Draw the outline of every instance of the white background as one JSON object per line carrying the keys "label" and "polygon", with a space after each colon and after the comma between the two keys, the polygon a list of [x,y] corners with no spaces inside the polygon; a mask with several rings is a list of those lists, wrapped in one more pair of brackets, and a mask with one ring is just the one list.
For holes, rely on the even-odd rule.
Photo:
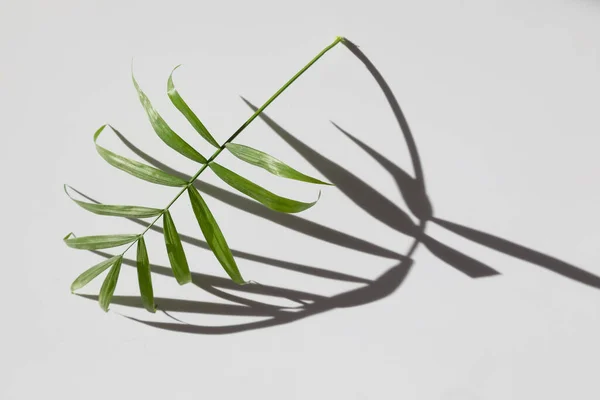
{"label": "white background", "polygon": [[[600,275],[599,107],[600,103],[600,3],[594,0],[312,1],[0,1],[0,6],[0,107],[2,118],[2,252],[0,356],[0,399],[74,398],[97,399],[240,399],[599,399],[600,290],[473,243],[431,224],[427,232],[440,241],[495,268],[501,275],[473,280],[419,246],[408,276],[394,293],[370,304],[338,309],[279,326],[226,335],[198,335],[158,329],[126,319],[125,315],[152,321],[174,322],[165,315],[114,304],[106,315],[95,302],[69,294],[70,281],[101,257],[67,248],[60,239],[71,230],[79,235],[140,232],[138,224],[86,213],[63,195],[63,182],[103,202],[164,206],[178,190],[144,183],[108,166],[95,152],[91,134],[108,121],[145,152],[190,175],[198,167],[164,146],[152,131],[130,83],[131,58],[141,86],[172,127],[207,156],[209,148],[168,101],[165,91],[170,68],[182,63],[174,79],[183,96],[221,143],[252,113],[238,95],[259,105],[338,34],[352,39],[380,70],[403,106],[421,154],[428,191],[437,216],[512,241]],[[335,47],[267,110],[269,115],[298,138],[352,172],[395,203],[405,208],[391,175],[331,125],[330,119],[410,172],[407,148],[385,98],[363,65],[343,46]],[[321,241],[206,197],[232,248],[257,255],[373,279],[396,264],[393,260]],[[336,188],[325,187],[319,204],[299,216],[399,253],[405,251],[411,240],[362,211]],[[358,286],[292,272],[259,262],[237,259],[245,279],[329,296]],[[309,174],[324,177],[258,119],[237,140],[264,150]],[[316,187],[277,179],[224,155],[221,162],[280,194],[307,201],[316,198]],[[192,285],[179,287],[172,277],[154,275],[155,296],[226,303]],[[214,326],[243,323],[255,318],[183,312],[171,314],[188,324]],[[209,251],[185,245],[192,271],[225,276]],[[172,209],[180,233],[201,237],[185,196]],[[152,264],[168,266],[161,235],[151,232],[146,236]],[[123,267],[116,295],[137,295],[135,269]],[[115,137],[105,133],[102,144],[122,154],[132,155]],[[225,188],[214,175],[206,172],[201,179]],[[82,292],[97,294],[100,278]],[[281,305],[285,300],[254,297]]]}

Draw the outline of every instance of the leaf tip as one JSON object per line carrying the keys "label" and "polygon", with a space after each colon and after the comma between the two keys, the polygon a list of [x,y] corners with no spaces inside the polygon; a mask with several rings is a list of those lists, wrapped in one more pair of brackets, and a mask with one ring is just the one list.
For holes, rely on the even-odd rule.
{"label": "leaf tip", "polygon": [[132,81],[136,90],[139,92],[140,90],[137,80],[135,79],[134,72],[134,61],[132,56],[131,65],[131,75]]}
{"label": "leaf tip", "polygon": [[71,294],[77,295],[79,295],[75,292],[82,287],[77,281],[75,281],[71,284],[70,289]]}
{"label": "leaf tip", "polygon": [[318,182],[312,182],[314,183],[323,185],[332,186],[336,186],[335,184],[319,180],[315,180]]}
{"label": "leaf tip", "polygon": [[67,184],[64,184],[63,187],[63,189],[66,195],[71,199],[75,201],[76,201],[73,197],[69,192],[69,190],[77,192],[77,190],[73,189],[74,188]]}
{"label": "leaf tip", "polygon": [[189,277],[185,277],[178,280],[177,281],[180,286],[182,286],[188,284],[192,282],[191,276]]}
{"label": "leaf tip", "polygon": [[94,141],[96,141],[98,137],[102,132],[105,128],[106,126],[110,126],[108,124],[104,124],[99,128],[98,128],[94,134],[93,139],[94,137]]}
{"label": "leaf tip", "polygon": [[173,68],[169,76],[167,84],[167,92],[169,96],[176,95],[176,90],[174,86],[173,79],[173,75],[175,71],[176,70],[183,65],[181,63]]}

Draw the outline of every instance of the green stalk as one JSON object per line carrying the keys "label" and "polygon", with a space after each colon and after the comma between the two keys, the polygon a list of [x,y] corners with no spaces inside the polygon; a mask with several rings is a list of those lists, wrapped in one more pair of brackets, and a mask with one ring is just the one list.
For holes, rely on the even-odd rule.
{"label": "green stalk", "polygon": [[344,37],[338,36],[331,44],[326,47],[319,53],[307,64],[292,77],[278,90],[259,108],[231,135],[229,139],[218,148],[201,168],[196,173],[174,198],[148,226],[143,232],[139,234],[138,239],[133,242],[123,251],[122,256],[149,230],[178,199],[195,181],[207,167],[209,163],[213,161],[225,148],[226,144],[231,142],[262,112],[280,95],[298,78],[326,53],[339,43],[344,41]]}

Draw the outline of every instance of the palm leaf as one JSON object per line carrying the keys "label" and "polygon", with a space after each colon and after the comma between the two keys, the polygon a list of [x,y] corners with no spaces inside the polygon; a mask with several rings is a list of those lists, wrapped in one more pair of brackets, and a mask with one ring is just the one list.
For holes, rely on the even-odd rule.
{"label": "palm leaf", "polygon": [[107,269],[113,265],[118,259],[122,258],[122,255],[119,255],[106,259],[90,268],[77,277],[71,285],[71,293],[85,286],[100,274]]}
{"label": "palm leaf", "polygon": [[181,179],[166,173],[158,169],[133,160],[131,160],[116,154],[98,145],[96,142],[99,136],[107,125],[103,125],[94,133],[94,143],[96,143],[96,150],[109,164],[130,174],[138,178],[154,183],[169,186],[184,186],[188,183]]}
{"label": "palm leaf", "polygon": [[188,187],[188,193],[193,210],[202,232],[206,240],[208,245],[224,269],[234,282],[239,283],[245,283],[239,271],[230,249],[217,223],[205,202],[194,186]]}
{"label": "palm leaf", "polygon": [[108,311],[108,308],[116,287],[121,267],[122,262],[122,258],[118,258],[111,268],[104,281],[100,290],[99,297],[99,305],[105,312]]}
{"label": "palm leaf", "polygon": [[201,163],[205,163],[208,161],[202,155],[186,142],[176,133],[172,130],[164,120],[154,108],[148,98],[139,86],[132,72],[132,79],[140,101],[149,118],[151,124],[155,132],[165,144],[184,156],[194,161]]}
{"label": "palm leaf", "polygon": [[291,213],[295,213],[303,211],[313,206],[317,202],[320,197],[320,192],[316,201],[310,203],[306,203],[282,197],[271,192],[265,189],[230,170],[212,161],[209,166],[214,173],[223,181],[235,189],[256,200],[267,207],[278,212]]}
{"label": "palm leaf", "polygon": [[215,147],[219,148],[219,145],[204,125],[194,113],[180,95],[174,85],[172,77],[175,70],[181,66],[179,65],[173,69],[168,79],[167,90],[168,95],[172,103],[182,114],[202,137],[209,143]]}
{"label": "palm leaf", "polygon": [[81,207],[91,212],[99,215],[112,216],[135,218],[145,218],[158,216],[163,212],[159,209],[138,206],[122,205],[111,205],[91,203],[74,199],[69,193],[67,189],[72,187],[64,184],[64,190],[68,197]]}
{"label": "palm leaf", "polygon": [[227,143],[226,148],[236,157],[250,164],[260,167],[277,176],[315,184],[333,185],[332,184],[324,182],[306,175],[296,170],[279,160],[266,153],[248,146],[232,143]]}
{"label": "palm leaf", "polygon": [[142,237],[138,240],[137,253],[137,274],[141,298],[144,306],[149,312],[155,312],[156,310],[154,302],[154,298],[149,260],[144,238]]}
{"label": "palm leaf", "polygon": [[78,237],[72,237],[72,232],[63,239],[67,246],[77,249],[90,250],[94,250],[110,248],[130,243],[138,239],[139,235],[134,234],[101,235]]}
{"label": "palm leaf", "polygon": [[183,249],[181,241],[169,211],[166,211],[163,216],[164,237],[168,255],[173,273],[178,283],[181,285],[191,282],[191,275],[185,253]]}

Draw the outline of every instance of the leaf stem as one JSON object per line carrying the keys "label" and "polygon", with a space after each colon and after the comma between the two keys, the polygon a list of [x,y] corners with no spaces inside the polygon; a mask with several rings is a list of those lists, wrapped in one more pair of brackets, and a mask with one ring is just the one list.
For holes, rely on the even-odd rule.
{"label": "leaf stem", "polygon": [[139,234],[137,239],[126,248],[121,255],[123,255],[151,228],[178,199],[195,181],[213,160],[224,150],[226,145],[231,142],[262,112],[280,95],[298,78],[325,54],[339,43],[344,41],[344,37],[338,36],[331,44],[326,47],[319,53],[307,64],[292,77],[243,123],[211,156],[207,161],[192,177],[188,182],[174,198],[146,228],[143,232]]}

